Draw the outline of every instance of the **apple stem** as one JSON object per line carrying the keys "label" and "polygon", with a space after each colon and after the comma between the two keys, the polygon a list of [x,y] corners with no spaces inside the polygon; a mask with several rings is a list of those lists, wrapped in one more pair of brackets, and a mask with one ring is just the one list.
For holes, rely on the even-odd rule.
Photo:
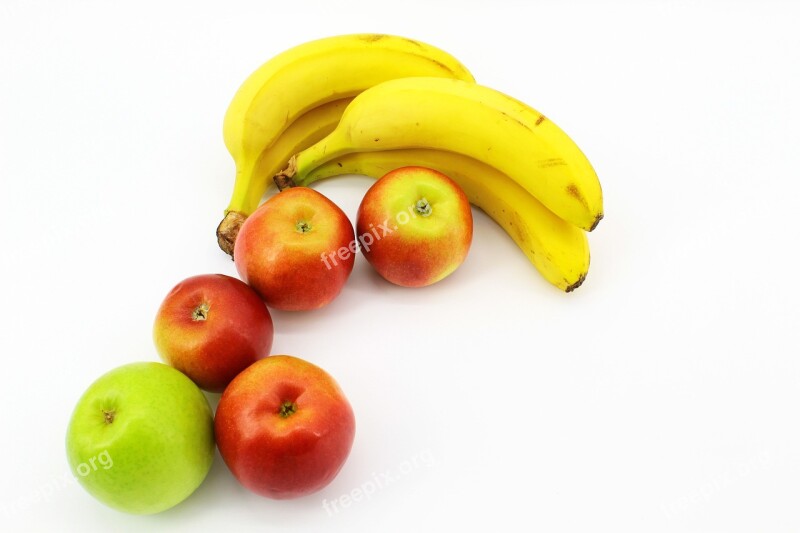
{"label": "apple stem", "polygon": [[432,211],[432,208],[428,200],[424,197],[423,197],[415,203],[415,210],[420,216],[426,217],[430,215]]}
{"label": "apple stem", "polygon": [[296,404],[291,401],[286,401],[282,403],[279,409],[279,413],[282,418],[286,418],[290,416],[296,412],[297,408]]}
{"label": "apple stem", "polygon": [[115,411],[113,410],[102,410],[106,424],[110,424],[113,423],[115,416]]}
{"label": "apple stem", "polygon": [[209,304],[207,302],[203,302],[194,309],[192,313],[192,321],[203,321],[207,319],[210,308]]}

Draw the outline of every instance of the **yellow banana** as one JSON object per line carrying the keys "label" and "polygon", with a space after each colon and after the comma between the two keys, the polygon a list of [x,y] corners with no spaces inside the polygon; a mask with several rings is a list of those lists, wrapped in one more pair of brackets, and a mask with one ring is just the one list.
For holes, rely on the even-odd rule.
{"label": "yellow banana", "polygon": [[330,133],[337,125],[346,107],[353,98],[343,98],[319,106],[305,113],[291,124],[274,143],[265,149],[254,172],[246,178],[236,179],[232,199],[225,217],[217,228],[218,245],[232,257],[235,240],[241,225],[249,214],[255,211],[263,196],[274,182],[271,178],[293,154],[310,146]]}
{"label": "yellow banana", "polygon": [[318,166],[347,154],[357,152],[414,148],[429,148],[459,153],[487,164],[515,181],[563,219],[590,232],[603,216],[602,193],[598,177],[586,157],[577,146],[559,127],[525,104],[493,89],[460,80],[426,77],[409,78],[386,81],[369,89],[356,97],[347,108],[339,124],[331,134],[291,159],[288,166],[275,179],[292,178],[300,182]]}
{"label": "yellow banana", "polygon": [[320,165],[294,183],[306,186],[318,180],[342,174],[361,174],[377,178],[394,169],[410,165],[417,165],[435,169],[450,177],[460,185],[472,203],[484,211],[508,233],[542,275],[551,283],[568,293],[581,285],[587,275],[590,259],[588,240],[585,232],[557,216],[514,181],[493,168],[472,158],[451,152],[427,149],[400,149],[374,152],[354,152]]}
{"label": "yellow banana", "polygon": [[290,155],[283,157],[268,150],[296,120],[320,106],[333,101],[353,97],[370,87],[387,80],[408,76],[426,76],[454,78],[473,82],[473,77],[464,66],[449,54],[431,45],[403,37],[378,34],[356,34],[330,37],[309,42],[290,49],[269,60],[247,78],[235,95],[225,115],[223,129],[225,143],[236,164],[236,180],[232,197],[225,212],[226,216],[216,232],[220,246],[230,254],[240,223],[256,208],[270,178],[278,169],[272,169],[276,165],[283,167]]}

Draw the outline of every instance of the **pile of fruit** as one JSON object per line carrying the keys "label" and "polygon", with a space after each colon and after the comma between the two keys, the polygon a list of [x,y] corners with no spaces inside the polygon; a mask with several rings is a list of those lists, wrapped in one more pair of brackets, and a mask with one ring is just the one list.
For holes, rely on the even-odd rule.
{"label": "pile of fruit", "polygon": [[[168,509],[188,497],[203,481],[212,463],[215,445],[236,479],[253,492],[276,499],[302,496],[323,488],[335,477],[348,457],[356,431],[353,410],[333,378],[314,364],[289,355],[270,355],[274,328],[268,308],[297,311],[321,308],[340,294],[359,252],[389,282],[408,287],[424,287],[447,277],[464,261],[472,241],[471,203],[488,213],[514,240],[546,280],[568,293],[584,283],[590,261],[586,231],[592,231],[603,217],[601,188],[596,173],[575,143],[548,118],[518,100],[477,83],[463,65],[444,51],[409,38],[365,33],[327,38],[297,46],[271,59],[252,74],[234,96],[224,120],[224,140],[237,165],[233,196],[216,233],[219,246],[233,257],[241,280],[219,274],[195,276],[181,282],[167,295],[156,315],[153,340],[164,363],[135,363],[112,370],[92,384],[79,401],[67,430],[68,461],[81,484],[96,498],[117,509],[134,513],[153,513]],[[330,200],[308,186],[318,180],[344,174],[362,174],[379,178],[362,199],[355,224]],[[214,415],[202,390],[223,393]]]}

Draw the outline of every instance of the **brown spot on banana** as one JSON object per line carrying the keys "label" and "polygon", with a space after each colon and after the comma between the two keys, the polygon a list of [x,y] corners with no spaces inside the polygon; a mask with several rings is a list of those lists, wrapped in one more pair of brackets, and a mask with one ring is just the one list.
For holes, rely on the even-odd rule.
{"label": "brown spot on banana", "polygon": [[567,194],[571,196],[581,203],[584,207],[589,208],[588,204],[578,188],[575,184],[569,184],[566,188]]}
{"label": "brown spot on banana", "polygon": [[459,73],[458,73],[444,63],[440,61],[427,56],[422,54],[418,55],[424,59],[424,60],[432,63],[436,65],[451,76],[455,78],[460,78]]}
{"label": "brown spot on banana", "polygon": [[514,211],[512,214],[510,224],[514,228],[514,232],[516,233],[519,243],[524,243],[529,237],[527,229],[518,212]]}
{"label": "brown spot on banana", "polygon": [[540,114],[540,115],[535,122],[534,126],[539,126],[546,118],[544,115]]}
{"label": "brown spot on banana", "polygon": [[[590,209],[588,204],[585,198],[575,184],[569,184],[566,188],[566,192],[575,199],[579,202],[588,210]],[[586,230],[590,232],[595,229],[604,216],[605,215],[601,212],[596,214],[591,226]]]}
{"label": "brown spot on banana", "polygon": [[424,49],[423,45],[419,42],[413,39],[407,38],[402,38],[404,41],[409,43],[421,49]]}
{"label": "brown spot on banana", "polygon": [[538,168],[548,168],[556,166],[566,166],[566,163],[563,158],[555,157],[557,158],[552,158],[542,159],[538,161]]}
{"label": "brown spot on banana", "polygon": [[372,43],[380,40],[385,38],[387,36],[383,34],[364,34],[359,37],[360,39],[365,41],[369,43]]}
{"label": "brown spot on banana", "polygon": [[532,131],[532,129],[526,124],[517,118],[502,111],[500,111],[501,114],[511,120],[515,122],[524,128],[530,131]]}

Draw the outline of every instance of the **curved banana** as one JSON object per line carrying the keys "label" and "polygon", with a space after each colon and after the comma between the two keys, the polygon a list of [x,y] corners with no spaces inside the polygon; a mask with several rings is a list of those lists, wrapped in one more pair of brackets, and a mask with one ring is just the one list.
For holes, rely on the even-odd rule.
{"label": "curved banana", "polygon": [[484,211],[508,233],[537,269],[550,283],[567,292],[571,292],[582,284],[587,274],[590,260],[588,240],[585,232],[555,215],[515,182],[495,169],[474,159],[451,152],[426,149],[408,149],[371,152],[357,152],[345,155],[315,168],[295,184],[306,186],[318,180],[342,174],[361,174],[377,178],[394,169],[410,165],[417,165],[435,169],[450,177],[460,185],[472,203]]}
{"label": "curved banana", "polygon": [[246,178],[236,178],[233,194],[226,215],[217,229],[218,245],[232,257],[235,240],[240,228],[247,216],[256,210],[263,196],[274,182],[271,178],[285,163],[292,155],[312,145],[323,138],[335,129],[347,105],[351,102],[353,98],[343,98],[319,106],[305,113],[290,125],[275,142],[264,150],[253,172]]}
{"label": "curved banana", "polygon": [[603,216],[602,193],[598,177],[584,154],[564,132],[541,114],[523,103],[493,89],[459,80],[425,77],[390,80],[373,87],[358,95],[347,108],[337,128],[324,139],[293,157],[288,167],[277,176],[276,180],[286,177],[301,181],[318,166],[349,153],[410,148],[429,148],[454,152],[471,157],[487,164],[514,180],[560,217],[581,228],[591,232]]}
{"label": "curved banana", "polygon": [[269,60],[248,77],[238,90],[229,106],[224,119],[223,132],[225,143],[236,164],[236,182],[232,198],[225,212],[226,216],[217,231],[219,245],[229,253],[228,244],[233,242],[241,222],[254,210],[266,189],[264,185],[278,169],[268,172],[275,165],[283,166],[291,155],[273,160],[274,154],[266,152],[299,117],[326,103],[355,96],[370,87],[387,80],[409,76],[443,77],[474,81],[468,70],[452,56],[431,45],[403,37],[378,34],[357,34],[331,37],[308,42],[290,49]]}

